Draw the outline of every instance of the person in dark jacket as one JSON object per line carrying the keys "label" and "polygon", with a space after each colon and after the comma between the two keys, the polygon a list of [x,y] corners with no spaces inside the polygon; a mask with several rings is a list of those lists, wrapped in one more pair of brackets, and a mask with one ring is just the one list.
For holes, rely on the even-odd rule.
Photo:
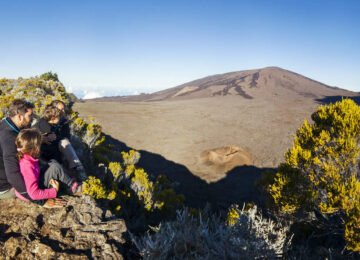
{"label": "person in dark jacket", "polygon": [[79,179],[83,181],[88,178],[85,171],[83,166],[78,157],[69,140],[70,138],[70,132],[69,121],[67,118],[65,111],[65,104],[61,101],[58,100],[54,101],[48,106],[46,108],[43,116],[35,126],[37,128],[44,134],[47,135],[51,142],[46,144],[42,144],[41,149],[41,158],[42,163],[54,159],[61,164],[63,164],[62,158],[65,157],[67,163],[70,170],[79,177]]}
{"label": "person in dark jacket", "polygon": [[47,143],[43,143],[41,146],[41,155],[40,160],[41,158],[42,163],[50,161],[51,159],[55,159],[57,161],[61,164],[63,163],[62,159],[62,155],[58,147],[62,139],[70,137],[70,133],[67,120],[60,121],[61,111],[57,108],[52,106],[48,106],[45,110],[42,118],[35,124],[35,128],[37,128],[42,133],[50,138],[51,142]]}
{"label": "person in dark jacket", "polygon": [[[27,193],[25,184],[19,168],[19,163],[17,157],[17,149],[15,144],[15,140],[18,134],[21,130],[30,126],[33,118],[33,110],[34,106],[30,103],[24,100],[16,99],[11,104],[8,112],[9,116],[0,122],[0,199],[3,199],[15,197],[14,188],[20,194],[31,201],[31,199]],[[54,198],[46,201],[36,201],[37,204],[50,208],[66,206],[66,201],[58,198]],[[46,138],[44,138],[45,142]]]}

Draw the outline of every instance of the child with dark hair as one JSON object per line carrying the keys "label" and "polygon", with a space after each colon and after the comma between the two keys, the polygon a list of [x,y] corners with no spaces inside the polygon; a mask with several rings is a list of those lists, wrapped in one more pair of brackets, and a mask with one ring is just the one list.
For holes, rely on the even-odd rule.
{"label": "child with dark hair", "polygon": [[[44,173],[40,173],[40,170],[37,157],[38,158],[40,154],[41,140],[41,133],[36,129],[24,129],[17,135],[15,142],[17,149],[17,153],[19,160],[20,171],[23,177],[27,191],[32,200],[38,200],[55,198],[58,192],[60,183],[66,186],[72,193],[80,193],[82,188],[74,179],[69,176],[60,168],[49,162],[49,168]],[[28,199],[24,197],[16,191],[15,192],[17,197],[27,201]]]}
{"label": "child with dark hair", "polygon": [[52,141],[41,145],[41,156],[40,154],[41,163],[44,164],[54,158],[58,163],[62,164],[62,157],[61,153],[58,148],[60,140],[65,137],[61,136],[58,132],[56,136],[56,133],[58,129],[58,125],[60,118],[60,114],[61,114],[60,110],[55,107],[48,106],[45,110],[43,116],[35,126],[43,134],[47,136],[54,134],[54,139],[48,139]]}
{"label": "child with dark hair", "polygon": [[70,134],[69,121],[66,116],[65,109],[63,102],[59,101],[55,101],[45,108],[44,115],[35,126],[38,129],[44,134],[46,134],[51,138],[47,138],[51,141],[48,143],[44,143],[41,148],[41,160],[45,162],[53,159],[57,160],[60,164],[64,163],[62,159],[64,156],[70,170],[76,174],[83,181],[87,179],[87,177],[84,168],[70,142]]}

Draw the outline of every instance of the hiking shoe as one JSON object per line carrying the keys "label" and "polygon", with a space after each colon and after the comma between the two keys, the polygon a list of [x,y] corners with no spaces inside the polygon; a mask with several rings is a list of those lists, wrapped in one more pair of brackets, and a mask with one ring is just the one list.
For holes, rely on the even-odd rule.
{"label": "hiking shoe", "polygon": [[77,182],[75,180],[71,188],[71,192],[75,195],[81,195],[83,192],[83,184],[80,184]]}

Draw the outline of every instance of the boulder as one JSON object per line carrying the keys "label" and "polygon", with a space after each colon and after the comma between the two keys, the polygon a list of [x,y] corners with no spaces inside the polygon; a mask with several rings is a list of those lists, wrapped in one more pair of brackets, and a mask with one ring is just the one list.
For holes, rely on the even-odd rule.
{"label": "boulder", "polygon": [[109,211],[99,206],[93,198],[87,195],[80,196],[67,196],[63,198],[67,200],[67,206],[59,209],[47,209],[32,203],[23,201],[17,198],[4,200],[0,200],[0,259],[114,259],[123,259],[127,253],[125,236],[127,229],[124,220],[118,219]]}

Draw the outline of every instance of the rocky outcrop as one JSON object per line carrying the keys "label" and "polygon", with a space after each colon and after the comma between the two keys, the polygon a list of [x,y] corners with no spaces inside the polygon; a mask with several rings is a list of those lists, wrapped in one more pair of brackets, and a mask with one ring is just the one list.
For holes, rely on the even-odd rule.
{"label": "rocky outcrop", "polygon": [[58,209],[47,209],[28,202],[21,201],[20,199],[10,199],[0,201],[0,259],[110,259],[124,259],[128,252],[125,245],[126,242],[124,236],[127,230],[124,220],[118,219],[109,211],[98,206],[93,198],[84,194],[82,197],[71,196],[64,198],[68,201],[66,207]]}

